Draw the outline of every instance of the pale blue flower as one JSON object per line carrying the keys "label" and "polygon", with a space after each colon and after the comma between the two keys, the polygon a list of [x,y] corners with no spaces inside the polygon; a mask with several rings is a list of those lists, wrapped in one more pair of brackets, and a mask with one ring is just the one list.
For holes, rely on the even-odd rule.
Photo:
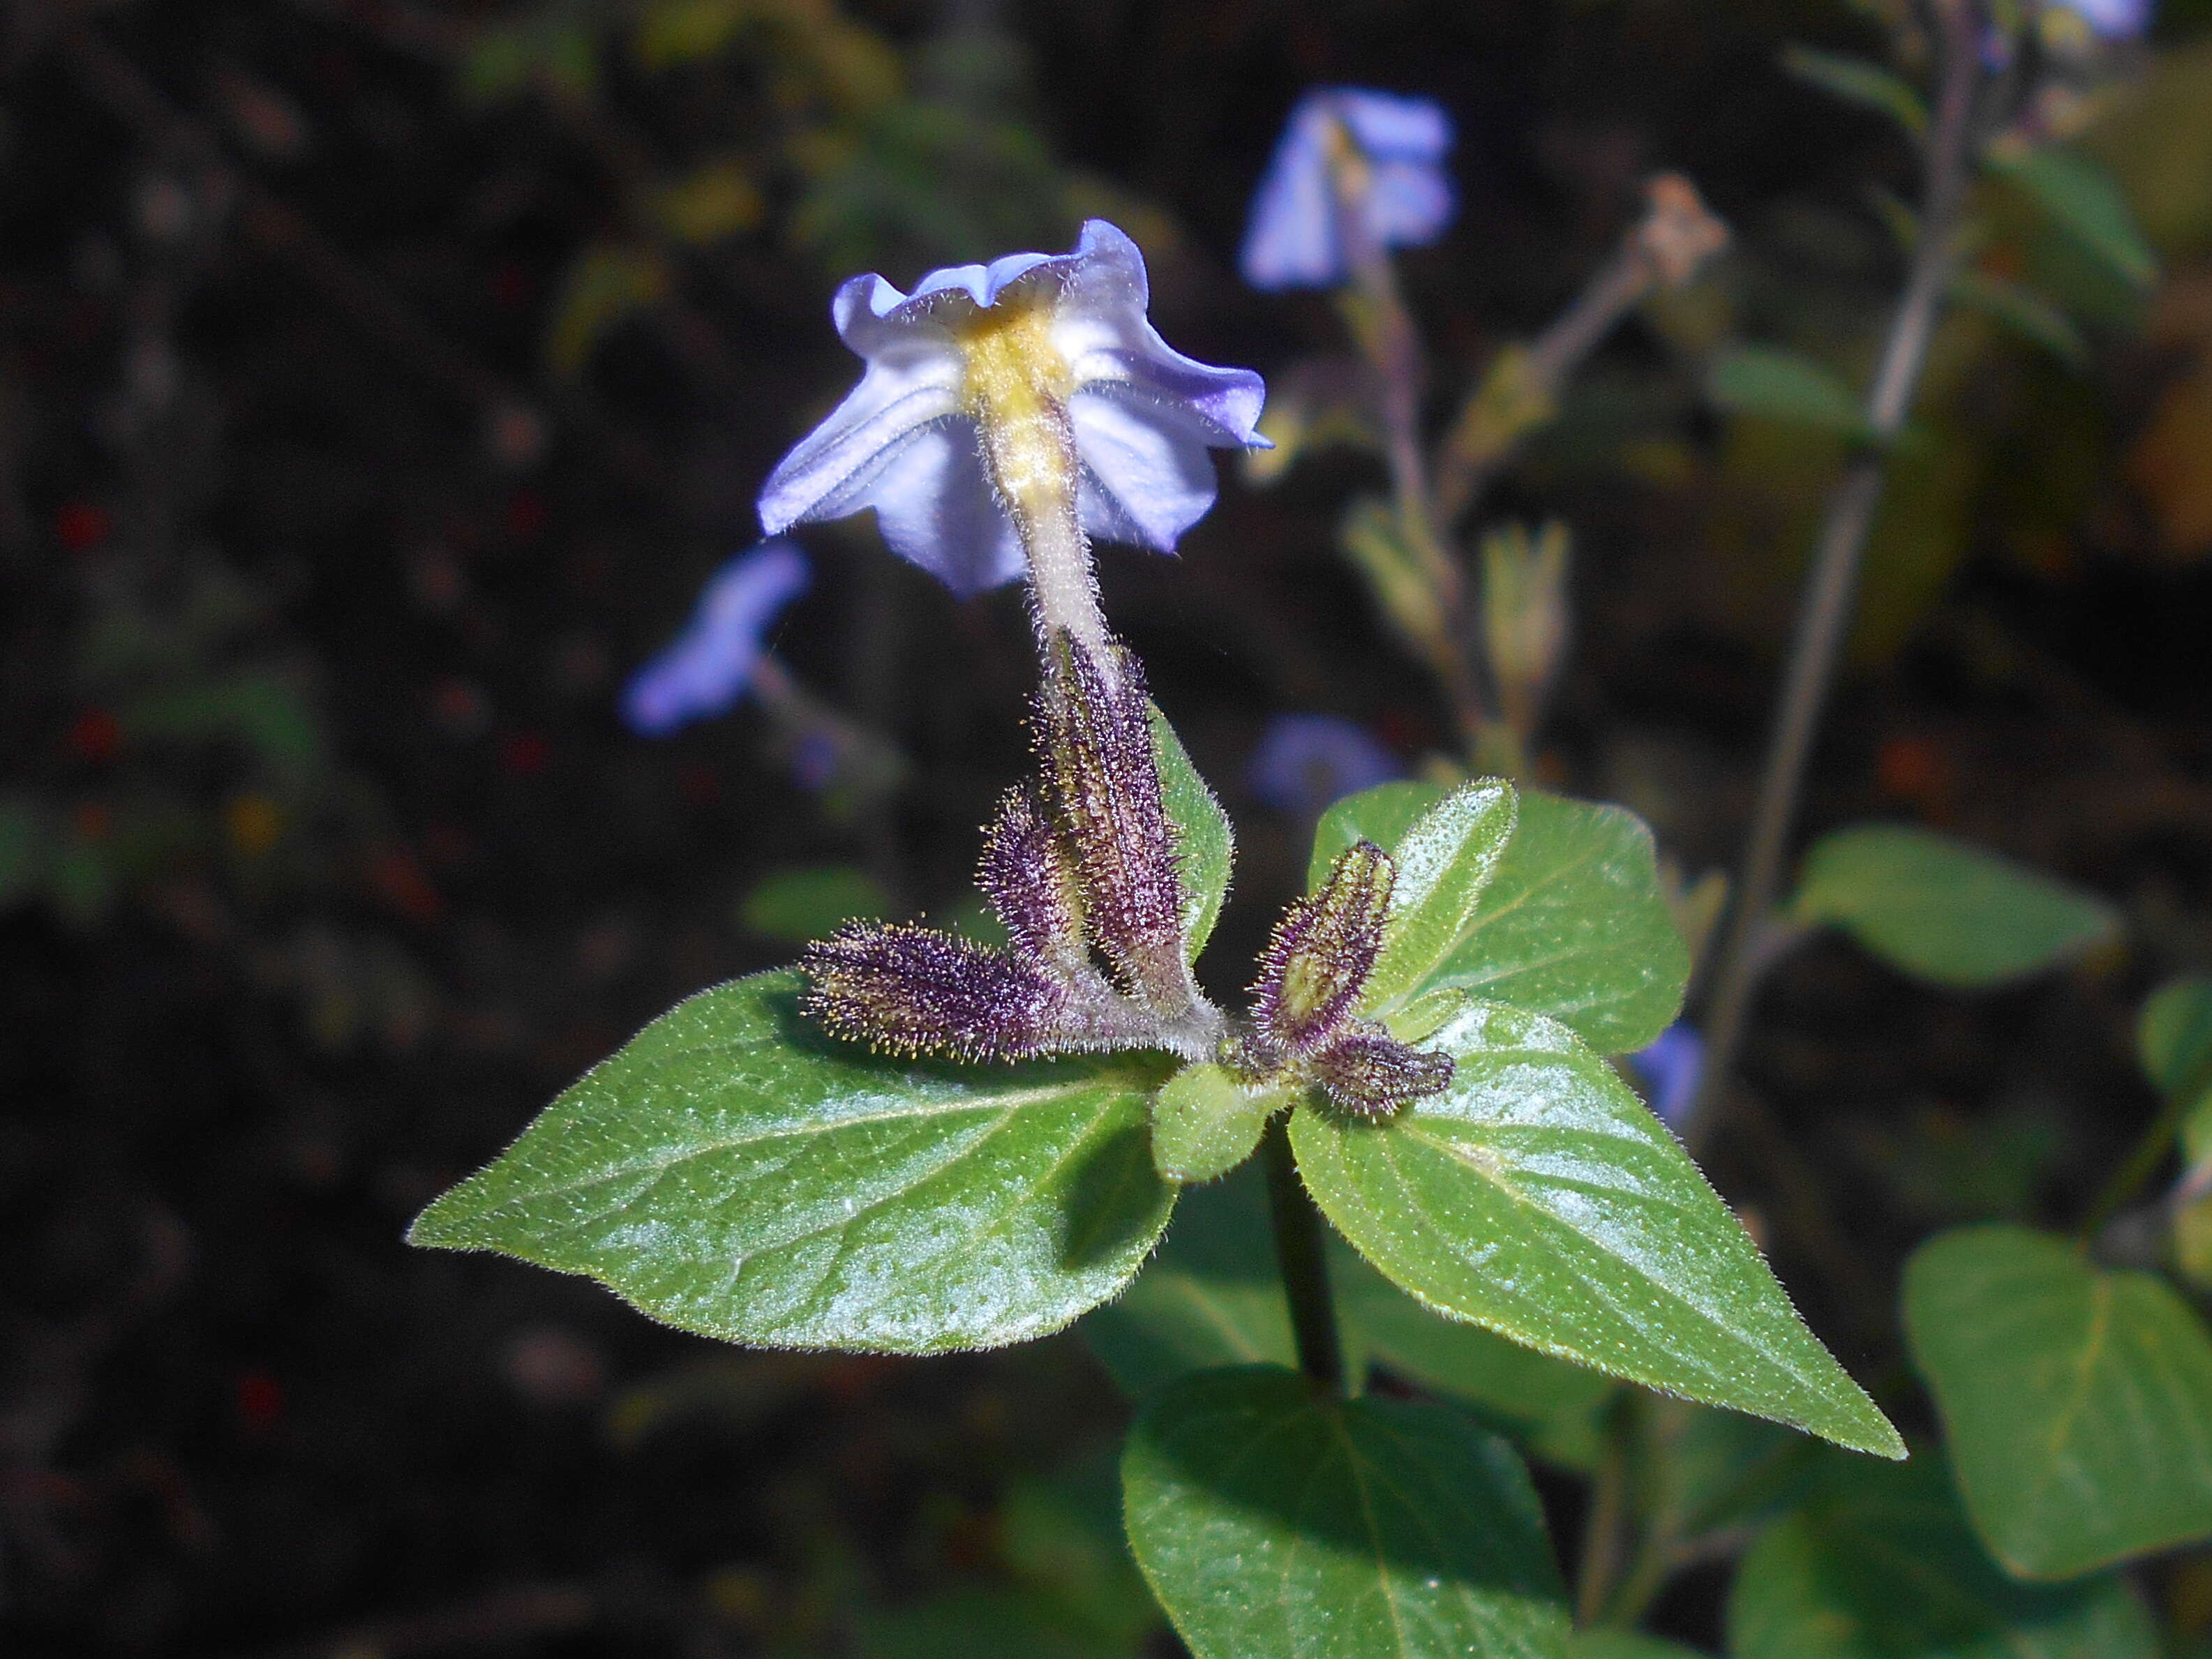
{"label": "pale blue flower", "polygon": [[[1449,118],[1431,100],[1346,87],[1310,90],[1295,107],[1254,198],[1241,263],[1247,283],[1261,289],[1339,286],[1350,276],[1352,252],[1346,245],[1347,228],[1364,234],[1375,247],[1425,245],[1439,238],[1455,211],[1454,189],[1441,164],[1454,139]],[[1364,167],[1348,204],[1339,202],[1338,146],[1348,136]],[[1341,215],[1348,209],[1360,216],[1349,228]]]}
{"label": "pale blue flower", "polygon": [[975,414],[963,396],[968,360],[963,340],[985,313],[1002,304],[1039,307],[1044,319],[1041,343],[1053,356],[1079,458],[1078,514],[1089,535],[1166,551],[1213,503],[1217,489],[1210,447],[1267,447],[1255,430],[1265,386],[1252,371],[1211,367],[1173,351],[1149,324],[1146,270],[1137,246],[1112,224],[1091,220],[1071,254],[1015,253],[991,263],[933,270],[907,295],[878,275],[854,276],[838,289],[832,311],[841,337],[867,365],[860,386],[779,464],[760,495],[761,519],[769,533],[872,507],[890,548],[966,596],[1021,576],[1024,558],[1012,522],[988,479]]}
{"label": "pale blue flower", "polygon": [[624,690],[621,708],[627,724],[643,736],[664,736],[696,719],[724,712],[746,692],[764,651],[763,636],[783,610],[809,587],[811,572],[805,555],[792,543],[772,540],[726,562],[705,586],[691,618],[673,641],[632,678]]}
{"label": "pale blue flower", "polygon": [[1699,1033],[1689,1024],[1679,1021],[1667,1028],[1650,1046],[1630,1055],[1630,1062],[1645,1081],[1650,1106],[1663,1122],[1680,1132],[1698,1094],[1705,1063],[1705,1042]]}
{"label": "pale blue flower", "polygon": [[2132,39],[2139,37],[2148,29],[2154,8],[2153,0],[2057,0],[2059,4],[2078,15],[2095,34],[2106,39]]}
{"label": "pale blue flower", "polygon": [[1271,721],[1248,764],[1246,780],[1254,796],[1284,813],[1316,814],[1340,798],[1405,775],[1398,760],[1362,726],[1340,717],[1319,714],[1279,715]]}

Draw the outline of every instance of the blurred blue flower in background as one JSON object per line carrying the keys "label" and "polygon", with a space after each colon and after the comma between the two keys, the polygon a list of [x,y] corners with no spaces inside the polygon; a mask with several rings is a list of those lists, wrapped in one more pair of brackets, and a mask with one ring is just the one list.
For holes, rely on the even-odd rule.
{"label": "blurred blue flower in background", "polygon": [[2154,9],[2153,0],[2057,0],[2058,5],[2078,15],[2097,35],[2107,39],[2134,39],[2147,32]]}
{"label": "blurred blue flower in background", "polygon": [[1205,365],[1171,349],[1148,322],[1149,285],[1141,252],[1118,228],[1091,220],[1071,254],[1015,253],[991,263],[933,270],[908,295],[875,274],[853,277],[838,289],[832,310],[841,337],[867,365],[860,386],[777,465],[759,497],[767,532],[873,507],[890,547],[965,596],[1019,577],[1024,561],[1013,525],[988,477],[975,414],[963,394],[968,361],[963,338],[991,307],[1037,307],[1046,319],[1034,347],[1055,360],[1036,365],[1041,377],[1066,384],[1065,407],[1081,465],[1077,508],[1089,534],[1165,551],[1213,504],[1217,489],[1210,447],[1268,447],[1255,431],[1265,386],[1255,372]]}
{"label": "blurred blue flower in background", "polygon": [[1631,1064],[1645,1081],[1650,1109],[1671,1128],[1680,1132],[1698,1093],[1703,1073],[1705,1043],[1693,1026],[1680,1020],[1663,1031],[1650,1046],[1628,1056]]}
{"label": "blurred blue flower in background", "polygon": [[1246,781],[1253,794],[1265,804],[1286,813],[1307,815],[1319,812],[1341,797],[1404,776],[1404,769],[1392,754],[1364,727],[1338,716],[1291,714],[1273,719],[1248,763]]}
{"label": "blurred blue flower in background", "polygon": [[789,541],[772,540],[727,561],[706,584],[690,622],[673,641],[632,678],[623,691],[621,713],[632,729],[645,736],[667,735],[696,719],[724,712],[738,700],[750,687],[764,650],[763,636],[784,609],[804,592],[811,583],[811,568],[804,554]]}
{"label": "blurred blue flower in background", "polygon": [[[1449,118],[1431,100],[1356,88],[1319,88],[1307,94],[1295,107],[1255,196],[1241,262],[1246,281],[1261,289],[1338,286],[1348,279],[1354,255],[1346,238],[1347,228],[1368,238],[1375,248],[1431,243],[1442,234],[1455,210],[1453,185],[1440,165],[1454,137]],[[1349,228],[1340,216],[1341,207],[1360,216]]]}

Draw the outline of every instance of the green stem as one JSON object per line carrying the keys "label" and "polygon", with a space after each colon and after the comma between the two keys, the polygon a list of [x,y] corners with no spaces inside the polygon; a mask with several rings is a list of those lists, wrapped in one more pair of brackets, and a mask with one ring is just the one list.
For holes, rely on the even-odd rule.
{"label": "green stem", "polygon": [[1965,195],[1979,62],[1978,8],[1962,2],[1948,6],[1944,75],[1934,135],[1929,147],[1920,238],[1866,404],[1870,445],[1852,461],[1831,499],[1811,569],[1765,761],[1742,874],[1705,1023],[1708,1048],[1702,1087],[1685,1126],[1685,1138],[1695,1152],[1711,1132],[1731,1078],[1762,958],[1755,947],[1762,922],[1773,905],[1812,749],[1852,614],[1860,566],[1885,482],[1887,447],[1902,426],[1921,375],[1955,261],[1954,231]]}
{"label": "green stem", "polygon": [[1343,1357],[1328,1276],[1323,1222],[1297,1171],[1285,1117],[1279,1116],[1267,1127],[1263,1147],[1276,1251],[1288,1304],[1300,1369],[1316,1388],[1340,1397],[1346,1390]]}
{"label": "green stem", "polygon": [[1601,1452],[1585,1523],[1577,1589],[1575,1620],[1578,1628],[1589,1628],[1603,1622],[1627,1558],[1635,1427],[1633,1392],[1622,1388],[1606,1408]]}
{"label": "green stem", "polygon": [[2212,1091],[2212,1059],[2209,1059],[2167,1094],[2159,1113],[2093,1201],[2077,1231],[2077,1242],[2084,1249],[2092,1245],[2106,1224],[2132,1201],[2156,1173],[2170,1151],[2191,1107]]}

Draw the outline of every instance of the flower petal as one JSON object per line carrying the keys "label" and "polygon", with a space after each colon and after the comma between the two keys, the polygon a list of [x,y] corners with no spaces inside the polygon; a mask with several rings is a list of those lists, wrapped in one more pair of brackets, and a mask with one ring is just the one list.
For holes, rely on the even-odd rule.
{"label": "flower petal", "polygon": [[996,496],[984,471],[978,436],[971,421],[956,417],[916,434],[872,475],[865,491],[856,496],[847,511],[870,505],[877,509],[880,531],[893,551],[933,574],[962,599],[1017,579],[1026,564],[1012,524]]}
{"label": "flower petal", "polygon": [[624,692],[621,706],[625,720],[641,735],[662,736],[697,718],[722,712],[748,688],[762,653],[763,636],[784,608],[805,592],[811,580],[805,555],[790,543],[774,540],[726,562],[704,587],[691,619],[672,641],[631,678]]}
{"label": "flower petal", "polygon": [[949,350],[938,352],[904,350],[872,359],[860,383],[823,422],[790,451],[774,470],[760,494],[759,510],[764,532],[775,536],[797,524],[840,517],[862,505],[873,477],[916,433],[957,413],[960,365]]}
{"label": "flower petal", "polygon": [[1128,542],[1164,552],[1173,551],[1181,534],[1206,514],[1216,498],[1218,488],[1209,444],[1218,441],[1215,422],[1139,385],[1104,382],[1080,388],[1067,405],[1083,468],[1079,490],[1079,511],[1085,532],[1101,539]]}
{"label": "flower petal", "polygon": [[1241,264],[1248,283],[1264,289],[1336,286],[1349,276],[1330,170],[1330,125],[1340,122],[1370,166],[1371,174],[1363,210],[1375,242],[1383,246],[1425,244],[1440,235],[1455,210],[1453,190],[1440,165],[1453,140],[1450,118],[1434,101],[1357,88],[1338,88],[1311,90],[1295,106],[1255,196]]}

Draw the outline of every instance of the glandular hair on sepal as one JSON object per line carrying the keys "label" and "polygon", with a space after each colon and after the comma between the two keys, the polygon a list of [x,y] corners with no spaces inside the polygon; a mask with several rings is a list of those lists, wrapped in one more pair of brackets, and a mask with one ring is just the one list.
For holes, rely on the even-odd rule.
{"label": "glandular hair on sepal", "polygon": [[906,925],[852,924],[807,948],[799,964],[809,981],[801,1006],[831,1034],[898,1054],[975,1060],[1029,1058],[1070,1048],[1073,1028],[1082,1023],[1076,988],[1046,966],[1012,952],[989,949],[947,933]]}
{"label": "glandular hair on sepal", "polygon": [[1362,1020],[1341,1035],[1312,1060],[1312,1073],[1335,1106],[1358,1115],[1374,1119],[1389,1115],[1420,1099],[1440,1092],[1450,1085],[1455,1067],[1449,1055],[1413,1048],[1392,1038],[1379,1026]]}
{"label": "glandular hair on sepal", "polygon": [[1372,842],[1362,841],[1341,854],[1319,890],[1291,904],[1275,927],[1253,987],[1255,1025],[1263,1039],[1289,1056],[1309,1056],[1328,1046],[1353,1012],[1381,948],[1395,881],[1395,869],[1388,854]]}
{"label": "glandular hair on sepal", "polygon": [[1109,641],[1115,659],[1110,667],[1064,632],[1052,640],[1040,710],[1043,760],[1060,827],[1075,858],[1085,905],[1085,931],[1127,991],[1164,1015],[1180,1016],[1199,1003],[1182,951],[1180,885],[1175,849],[1153,750],[1142,672],[1134,657]]}
{"label": "glandular hair on sepal", "polygon": [[1083,902],[1076,866],[1054,825],[1026,791],[1016,789],[1004,798],[986,836],[975,879],[994,914],[1006,927],[1013,950],[1066,974],[1076,972],[1087,963]]}

